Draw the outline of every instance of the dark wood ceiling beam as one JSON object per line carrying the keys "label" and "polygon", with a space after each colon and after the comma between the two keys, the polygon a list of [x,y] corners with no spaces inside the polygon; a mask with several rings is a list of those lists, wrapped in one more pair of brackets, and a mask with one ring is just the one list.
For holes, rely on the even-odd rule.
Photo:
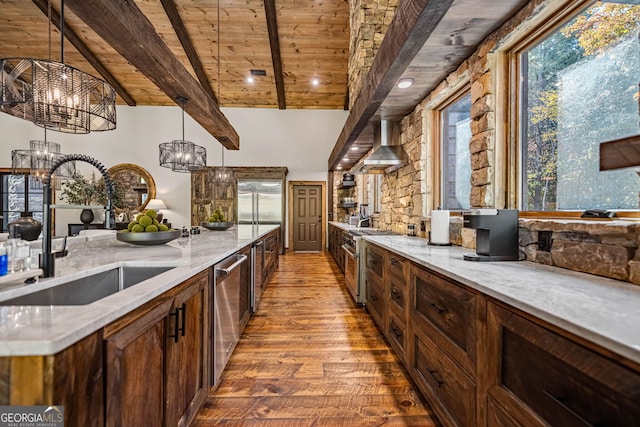
{"label": "dark wood ceiling beam", "polygon": [[205,72],[202,64],[184,24],[180,16],[177,8],[173,0],[161,0],[164,9],[184,50],[199,81],[203,88],[216,102],[219,106],[219,101],[214,92],[209,81],[208,77]]}
{"label": "dark wood ceiling beam", "polygon": [[[117,93],[128,106],[135,106],[136,102],[127,91],[88,47],[73,30],[65,23],[64,35],[92,66],[102,77],[106,81],[115,89]],[[48,4],[47,0],[32,0],[35,5],[48,17]],[[51,21],[60,31],[60,14],[51,6]]]}
{"label": "dark wood ceiling beam", "polygon": [[335,169],[349,149],[350,145],[354,142],[365,128],[393,87],[452,5],[453,0],[412,0],[400,2],[392,21],[377,53],[363,85],[354,102],[341,132],[328,160],[328,166],[330,171]]}
{"label": "dark wood ceiling beam", "polygon": [[235,150],[239,149],[239,136],[219,108],[216,102],[191,75],[161,38],[149,20],[131,0],[66,0],[67,6],[101,37],[175,102],[180,96],[189,100],[184,107],[185,111],[226,148]]}
{"label": "dark wood ceiling beam", "polygon": [[279,43],[279,39],[276,10],[275,5],[275,0],[265,0],[264,2],[267,25],[269,37],[273,67],[279,109],[286,110],[286,103],[284,85],[284,80],[282,68],[282,62]]}

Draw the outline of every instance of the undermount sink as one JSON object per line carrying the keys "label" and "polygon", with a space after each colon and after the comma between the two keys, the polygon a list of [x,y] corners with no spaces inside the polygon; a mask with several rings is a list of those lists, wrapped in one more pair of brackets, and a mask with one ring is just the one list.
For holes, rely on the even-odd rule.
{"label": "undermount sink", "polygon": [[88,304],[123,290],[169,270],[175,267],[157,266],[152,267],[146,266],[121,266],[85,277],[67,282],[29,294],[0,302],[0,306],[19,305],[83,305]]}

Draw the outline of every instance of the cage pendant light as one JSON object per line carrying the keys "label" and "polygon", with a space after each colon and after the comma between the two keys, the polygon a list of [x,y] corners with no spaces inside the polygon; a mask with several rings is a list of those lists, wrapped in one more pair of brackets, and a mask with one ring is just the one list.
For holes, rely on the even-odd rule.
{"label": "cage pendant light", "polygon": [[[64,63],[64,0],[62,0],[60,16],[61,50],[61,62],[51,61],[51,53],[48,60],[18,57],[0,59],[0,111],[30,121],[39,126],[61,132],[81,134],[93,131],[103,131],[115,129],[116,125],[115,96],[115,89],[105,81]],[[49,52],[51,52],[51,5],[49,1],[48,7],[49,29]]]}
{"label": "cage pendant light", "polygon": [[182,140],[172,140],[174,141],[159,144],[159,162],[160,166],[169,168],[173,171],[187,173],[199,170],[206,168],[206,149],[189,141],[184,140],[184,105],[188,100],[179,96],[178,101],[181,105],[182,115]]}

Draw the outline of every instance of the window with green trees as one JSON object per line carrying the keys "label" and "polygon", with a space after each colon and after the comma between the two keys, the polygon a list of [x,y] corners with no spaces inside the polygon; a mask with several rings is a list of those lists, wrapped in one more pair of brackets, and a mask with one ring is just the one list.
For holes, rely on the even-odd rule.
{"label": "window with green trees", "polygon": [[521,81],[521,117],[522,209],[538,211],[601,209],[620,210],[638,210],[639,204],[640,178],[634,169],[599,172],[599,143],[640,133],[640,102],[639,98],[640,70],[640,5],[635,1],[597,1],[591,3],[570,20],[521,53],[520,57]]}

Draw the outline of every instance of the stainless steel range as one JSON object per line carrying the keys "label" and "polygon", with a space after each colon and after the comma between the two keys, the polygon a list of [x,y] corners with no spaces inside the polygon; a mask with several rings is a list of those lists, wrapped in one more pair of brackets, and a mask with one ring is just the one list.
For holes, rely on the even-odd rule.
{"label": "stainless steel range", "polygon": [[354,228],[348,230],[344,238],[342,247],[345,253],[345,262],[344,266],[345,276],[345,283],[349,291],[357,304],[364,304],[365,298],[364,280],[365,262],[362,252],[362,236],[367,235],[385,235],[398,234],[390,231],[370,228]]}

